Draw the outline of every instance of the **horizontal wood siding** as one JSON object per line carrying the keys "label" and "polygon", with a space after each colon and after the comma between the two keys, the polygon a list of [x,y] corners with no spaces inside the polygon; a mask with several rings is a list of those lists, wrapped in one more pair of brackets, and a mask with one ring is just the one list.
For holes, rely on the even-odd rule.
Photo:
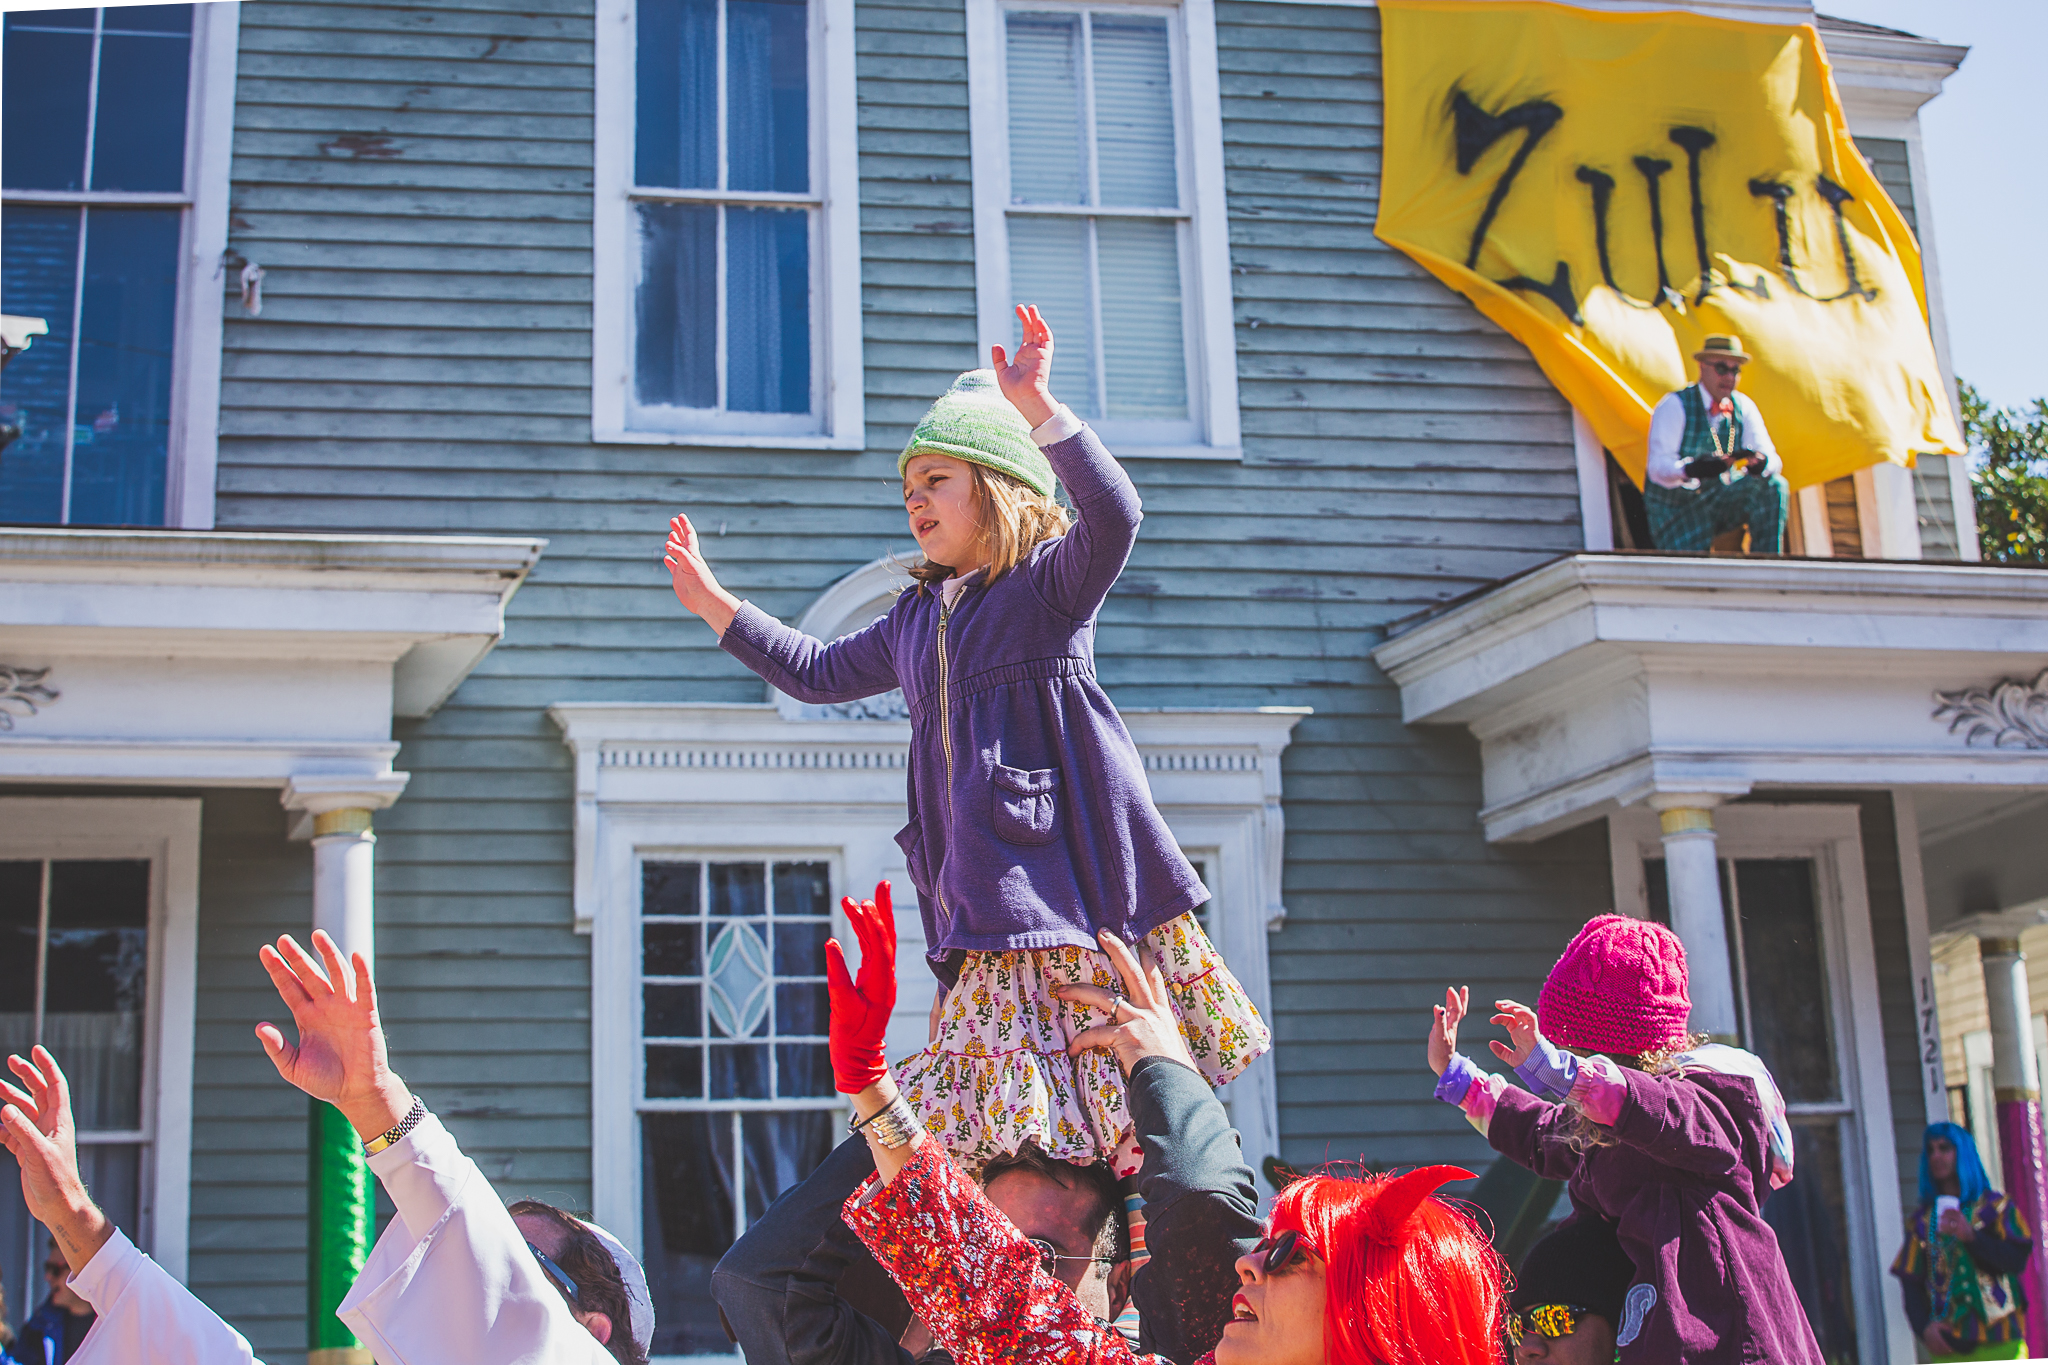
{"label": "horizontal wood siding", "polygon": [[[1913,480],[1923,558],[1954,559],[1959,557],[1957,521],[1949,456],[1921,455],[1916,462]],[[1914,232],[1918,233],[1917,211],[1907,143],[1901,139],[1862,137],[1854,139],[1877,177]]]}

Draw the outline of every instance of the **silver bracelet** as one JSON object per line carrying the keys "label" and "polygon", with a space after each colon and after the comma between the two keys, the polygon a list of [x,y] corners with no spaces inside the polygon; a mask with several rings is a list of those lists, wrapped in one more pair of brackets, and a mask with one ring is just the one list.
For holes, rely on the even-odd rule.
{"label": "silver bracelet", "polygon": [[920,1128],[919,1121],[900,1095],[883,1108],[867,1118],[849,1124],[849,1130],[857,1132],[867,1130],[869,1136],[886,1148],[894,1150],[905,1146]]}
{"label": "silver bracelet", "polygon": [[415,1095],[412,1104],[403,1118],[391,1129],[365,1143],[363,1149],[366,1157],[375,1155],[387,1149],[411,1133],[424,1119],[428,1112],[422,1100]]}

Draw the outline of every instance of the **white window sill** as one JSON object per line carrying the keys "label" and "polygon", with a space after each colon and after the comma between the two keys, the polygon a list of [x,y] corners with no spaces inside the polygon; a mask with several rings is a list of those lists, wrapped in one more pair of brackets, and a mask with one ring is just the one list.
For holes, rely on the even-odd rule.
{"label": "white window sill", "polygon": [[1217,445],[1201,444],[1179,445],[1119,445],[1111,446],[1113,456],[1120,460],[1137,459],[1160,459],[1242,461],[1244,453],[1241,445]]}
{"label": "white window sill", "polygon": [[756,449],[864,451],[866,444],[864,430],[845,435],[782,435],[754,433],[674,432],[593,429],[593,443]]}

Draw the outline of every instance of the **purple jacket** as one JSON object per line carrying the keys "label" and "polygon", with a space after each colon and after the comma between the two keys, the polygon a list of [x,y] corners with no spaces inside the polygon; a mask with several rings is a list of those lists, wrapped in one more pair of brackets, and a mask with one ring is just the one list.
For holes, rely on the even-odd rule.
{"label": "purple jacket", "polygon": [[909,822],[897,836],[916,886],[933,970],[950,985],[963,950],[1012,951],[1073,945],[1096,949],[1095,931],[1107,927],[1130,943],[1209,898],[1154,805],[1136,746],[1096,678],[1093,651],[1096,614],[1128,558],[1141,516],[1137,491],[1092,430],[1085,428],[1045,452],[1075,506],[1077,521],[1066,535],[1040,543],[1023,562],[988,587],[972,582],[948,610],[935,590],[906,590],[885,617],[828,645],[781,624],[748,603],[722,636],[722,647],[775,687],[805,702],[831,704],[903,688],[912,724],[908,780]]}
{"label": "purple jacket", "polygon": [[[1619,1361],[1683,1365],[1824,1365],[1773,1231],[1759,1211],[1772,1186],[1769,1123],[1751,1079],[1693,1069],[1678,1077],[1624,1071],[1629,1097],[1611,1130],[1617,1142],[1579,1152],[1569,1143],[1573,1111],[1510,1087],[1501,1093],[1486,1133],[1495,1150],[1544,1177],[1566,1180],[1578,1216],[1597,1215],[1617,1225],[1618,1239],[1657,1298],[1640,1317],[1640,1333],[1620,1350]],[[1631,1288],[1629,1319],[1648,1294],[1641,1283]]]}

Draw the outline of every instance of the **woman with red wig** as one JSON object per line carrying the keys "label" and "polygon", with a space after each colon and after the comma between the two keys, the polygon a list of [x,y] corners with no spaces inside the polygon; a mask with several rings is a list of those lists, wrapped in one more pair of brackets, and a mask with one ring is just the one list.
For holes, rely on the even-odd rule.
{"label": "woman with red wig", "polygon": [[[1261,1239],[1235,1259],[1235,1279],[1214,1292],[1229,1295],[1229,1314],[1182,1311],[1183,1320],[1221,1323],[1220,1333],[1185,1330],[1184,1355],[1219,1365],[1497,1365],[1501,1357],[1504,1265],[1472,1219],[1434,1193],[1445,1181],[1473,1178],[1457,1166],[1433,1166],[1394,1176],[1313,1175],[1293,1182],[1278,1197]],[[886,904],[844,902],[863,948],[859,979],[852,978],[836,940],[826,946],[836,1087],[853,1098],[855,1128],[868,1138],[878,1172],[846,1202],[844,1219],[901,1286],[935,1341],[964,1365],[1051,1361],[1063,1365],[1165,1365],[1166,1356],[1142,1356],[1107,1323],[1093,1316],[1055,1275],[1057,1252],[1025,1239],[926,1135],[897,1093],[884,1061],[882,1037],[895,1001],[895,931]],[[1157,968],[1146,971],[1123,943],[1105,932],[1102,946],[1126,985],[1125,996],[1082,985],[1061,988],[1078,1002],[1108,1011],[1112,1022],[1077,1035],[1073,1048],[1109,1047],[1127,1070],[1141,1062],[1194,1069]],[[1155,1239],[1155,1263],[1168,1257]]]}

